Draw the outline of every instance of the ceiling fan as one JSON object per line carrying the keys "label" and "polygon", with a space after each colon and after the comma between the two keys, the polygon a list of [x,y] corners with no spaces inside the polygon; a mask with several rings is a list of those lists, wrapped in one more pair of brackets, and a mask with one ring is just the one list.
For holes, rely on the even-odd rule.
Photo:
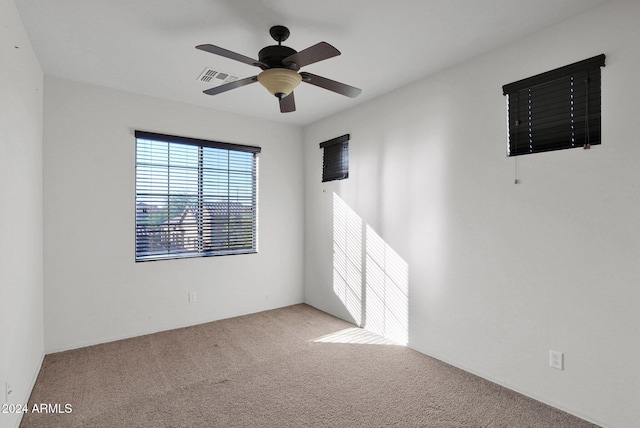
{"label": "ceiling fan", "polygon": [[296,110],[293,91],[302,81],[354,99],[361,93],[361,89],[306,72],[297,72],[303,67],[341,54],[339,50],[325,42],[321,42],[299,52],[282,44],[290,35],[289,29],[283,26],[277,25],[270,28],[270,35],[279,44],[265,47],[258,52],[259,61],[211,44],[203,44],[195,47],[198,49],[261,68],[263,71],[257,75],[245,78],[203,91],[207,95],[215,95],[259,81],[267,90],[279,99],[281,113],[292,112]]}

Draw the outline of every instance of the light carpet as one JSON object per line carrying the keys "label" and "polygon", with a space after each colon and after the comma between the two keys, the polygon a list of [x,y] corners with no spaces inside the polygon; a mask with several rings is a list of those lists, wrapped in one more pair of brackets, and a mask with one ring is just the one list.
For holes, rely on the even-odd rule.
{"label": "light carpet", "polygon": [[22,428],[48,427],[55,428],[93,427],[97,428],[222,427],[350,427],[577,427],[596,427],[582,420],[405,347],[390,344],[386,340],[309,306],[302,304],[245,316],[53,354],[46,356],[28,405],[30,409],[43,403],[55,413],[26,413],[21,424]]}

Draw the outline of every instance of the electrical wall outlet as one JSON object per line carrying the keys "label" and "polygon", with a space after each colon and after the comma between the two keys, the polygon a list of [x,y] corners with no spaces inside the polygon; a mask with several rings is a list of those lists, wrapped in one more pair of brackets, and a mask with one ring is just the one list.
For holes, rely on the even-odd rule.
{"label": "electrical wall outlet", "polygon": [[189,292],[188,299],[189,303],[193,303],[196,302],[197,296],[196,297],[196,292]]}
{"label": "electrical wall outlet", "polygon": [[564,357],[562,352],[561,352],[550,350],[549,363],[550,367],[562,370],[564,369],[563,358]]}

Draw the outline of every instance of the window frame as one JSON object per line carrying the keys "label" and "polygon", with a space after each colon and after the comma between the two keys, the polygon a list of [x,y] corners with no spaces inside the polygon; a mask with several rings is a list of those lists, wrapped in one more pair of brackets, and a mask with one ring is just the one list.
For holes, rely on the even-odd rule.
{"label": "window frame", "polygon": [[503,95],[507,96],[507,157],[580,147],[589,148],[593,145],[601,144],[601,67],[605,66],[605,55],[601,54],[594,57],[508,84],[503,86]]}
{"label": "window frame", "polygon": [[[135,262],[141,262],[185,258],[258,253],[258,162],[260,147],[185,137],[135,130],[135,205],[136,209]],[[158,161],[149,160],[150,155],[140,148],[143,140],[149,150],[154,144],[162,146],[160,153],[166,148],[166,160]],[[191,223],[176,223],[171,203],[172,198],[184,198],[181,214],[181,222],[189,214]],[[185,163],[187,157],[171,160],[171,150],[190,154],[188,167]],[[181,227],[182,239],[177,243],[170,236],[177,228],[176,224]],[[153,210],[159,221],[165,218],[165,222],[151,223],[149,219],[149,210]],[[157,179],[156,171],[166,171],[166,182]],[[148,201],[159,202],[155,206]],[[223,163],[226,155],[226,169]],[[212,162],[217,162],[214,168]]]}

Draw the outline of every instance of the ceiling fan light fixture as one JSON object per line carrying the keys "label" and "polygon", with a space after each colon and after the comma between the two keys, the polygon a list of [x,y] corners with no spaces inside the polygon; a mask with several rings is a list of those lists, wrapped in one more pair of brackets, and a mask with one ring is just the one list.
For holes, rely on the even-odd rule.
{"label": "ceiling fan light fixture", "polygon": [[259,83],[267,89],[272,94],[279,98],[282,98],[288,95],[299,85],[302,80],[302,76],[295,71],[284,68],[272,68],[263,71],[257,76]]}

